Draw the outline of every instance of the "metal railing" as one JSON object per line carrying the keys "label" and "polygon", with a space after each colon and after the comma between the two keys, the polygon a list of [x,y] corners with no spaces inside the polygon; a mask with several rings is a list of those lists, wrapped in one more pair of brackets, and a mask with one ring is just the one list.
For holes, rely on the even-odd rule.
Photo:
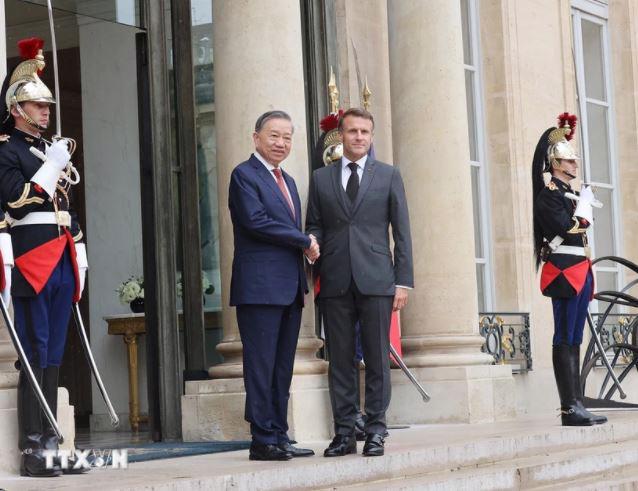
{"label": "metal railing", "polygon": [[532,370],[533,364],[530,339],[530,314],[518,312],[481,312],[479,316],[479,331],[485,342],[480,351],[490,354],[494,357],[494,364],[510,364],[514,373],[526,372]]}

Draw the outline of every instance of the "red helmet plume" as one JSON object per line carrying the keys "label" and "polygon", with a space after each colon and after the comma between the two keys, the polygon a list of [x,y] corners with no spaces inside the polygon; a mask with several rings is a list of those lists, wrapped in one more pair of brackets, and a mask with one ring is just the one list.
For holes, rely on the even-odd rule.
{"label": "red helmet plume", "polygon": [[565,139],[569,141],[574,137],[575,130],[577,123],[577,116],[569,113],[565,112],[558,116],[558,127],[563,128],[567,125],[571,131],[565,135]]}
{"label": "red helmet plume", "polygon": [[343,114],[343,110],[339,109],[338,113],[331,113],[324,118],[320,122],[320,127],[323,132],[326,133],[331,130],[336,129]]}
{"label": "red helmet plume", "polygon": [[20,56],[26,60],[35,58],[39,50],[43,48],[44,44],[44,40],[36,37],[32,37],[18,41],[17,45],[19,50]]}

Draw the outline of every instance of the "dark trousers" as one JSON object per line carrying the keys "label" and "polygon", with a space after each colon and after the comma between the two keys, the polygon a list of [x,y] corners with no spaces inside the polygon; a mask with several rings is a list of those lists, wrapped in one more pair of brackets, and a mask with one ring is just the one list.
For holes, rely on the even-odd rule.
{"label": "dark trousers", "polygon": [[587,276],[584,286],[580,293],[575,297],[564,299],[552,299],[554,319],[554,327],[553,346],[564,345],[578,346],[582,343],[584,327],[588,308],[590,301],[593,285],[593,279],[591,270]]}
{"label": "dark trousers", "polygon": [[353,361],[355,354],[355,326],[359,321],[361,341],[365,363],[365,393],[366,433],[384,433],[386,429],[385,413],[389,405],[391,393],[389,354],[389,333],[392,309],[393,296],[365,296],[359,291],[353,281],[345,295],[337,297],[320,298],[322,315],[324,319],[329,363],[329,387],[336,434],[349,435],[353,433],[357,411],[359,369]]}
{"label": "dark trousers", "polygon": [[22,346],[31,365],[43,368],[51,366],[60,366],[62,362],[75,287],[75,277],[67,248],[62,256],[41,292],[34,297],[13,297],[15,327]]}
{"label": "dark trousers", "polygon": [[289,306],[255,305],[241,305],[236,308],[239,330],[243,347],[243,372],[246,394],[245,419],[249,422],[253,441],[264,444],[275,444],[288,442],[288,429],[287,416],[289,393],[293,370],[294,360],[301,320],[302,304],[299,300]]}

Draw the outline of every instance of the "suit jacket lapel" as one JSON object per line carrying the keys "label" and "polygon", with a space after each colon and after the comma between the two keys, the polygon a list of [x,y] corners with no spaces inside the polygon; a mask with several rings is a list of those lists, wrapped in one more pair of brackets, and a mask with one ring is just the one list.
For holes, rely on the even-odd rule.
{"label": "suit jacket lapel", "polygon": [[331,170],[333,184],[335,195],[344,212],[346,216],[350,216],[352,212],[352,206],[343,188],[342,183],[342,165],[340,160],[333,164],[330,164],[334,167]]}
{"label": "suit jacket lapel", "polygon": [[290,207],[286,199],[279,188],[274,178],[263,164],[252,154],[251,158],[253,165],[257,172],[260,177],[272,191],[276,195],[280,202],[285,208],[292,222],[294,221]]}
{"label": "suit jacket lapel", "polygon": [[373,179],[376,167],[376,163],[372,158],[368,158],[365,165],[363,173],[362,178],[355,202],[352,208],[352,214],[355,214],[363,199]]}

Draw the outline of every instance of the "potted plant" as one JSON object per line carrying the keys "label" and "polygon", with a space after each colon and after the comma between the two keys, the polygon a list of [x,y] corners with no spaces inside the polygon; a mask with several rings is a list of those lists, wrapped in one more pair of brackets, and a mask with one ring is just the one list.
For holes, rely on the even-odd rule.
{"label": "potted plant", "polygon": [[140,313],[144,312],[144,282],[143,277],[136,277],[132,276],[117,287],[116,291],[120,302],[124,305],[129,305],[133,313]]}

